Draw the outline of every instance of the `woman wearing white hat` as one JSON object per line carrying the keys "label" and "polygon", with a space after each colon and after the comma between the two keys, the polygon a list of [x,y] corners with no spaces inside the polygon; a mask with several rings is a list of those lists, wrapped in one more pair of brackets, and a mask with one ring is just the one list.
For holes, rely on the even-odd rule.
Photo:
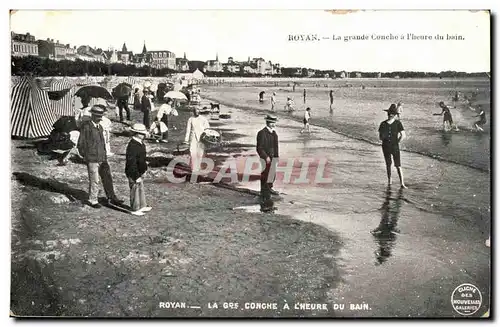
{"label": "woman wearing white hat", "polygon": [[134,134],[129,143],[126,150],[126,160],[125,173],[129,181],[130,193],[130,205],[132,210],[132,214],[140,216],[144,215],[144,213],[153,209],[147,206],[145,196],[143,181],[142,177],[148,168],[146,160],[146,147],[143,140],[148,133],[145,124],[134,124],[131,130]]}
{"label": "woman wearing white hat", "polygon": [[191,167],[192,171],[195,172],[199,171],[204,153],[205,148],[204,144],[201,139],[203,132],[210,127],[208,120],[204,117],[200,115],[199,108],[194,106],[193,111],[193,116],[188,119],[184,143],[190,143]]}

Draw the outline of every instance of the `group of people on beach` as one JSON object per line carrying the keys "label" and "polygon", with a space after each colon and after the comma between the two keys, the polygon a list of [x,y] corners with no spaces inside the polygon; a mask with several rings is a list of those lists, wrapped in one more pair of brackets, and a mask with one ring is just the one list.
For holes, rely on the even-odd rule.
{"label": "group of people on beach", "polygon": [[[443,101],[440,101],[438,105],[442,109],[441,113],[437,113],[433,114],[443,116],[443,131],[449,131],[453,129],[456,131],[459,131],[457,124],[453,120],[452,113],[451,115],[450,107],[446,105]],[[486,115],[481,105],[478,105],[476,110],[470,105],[468,105],[468,108],[473,111],[479,111],[479,114],[473,117],[479,117],[479,120],[474,123],[475,130],[482,132],[484,131],[483,127],[486,123]]]}
{"label": "group of people on beach", "polygon": [[[79,134],[74,141],[77,153],[87,165],[89,184],[89,194],[87,204],[95,209],[103,206],[98,202],[99,180],[101,181],[105,192],[108,205],[117,206],[123,209],[123,201],[116,196],[114,189],[110,166],[108,162],[108,157],[112,156],[110,141],[111,121],[106,116],[107,106],[103,104],[89,105],[91,98],[84,96],[81,100],[83,107],[77,113],[76,118]],[[134,123],[129,130],[132,135],[128,144],[125,157],[125,174],[128,180],[130,191],[130,213],[139,216],[153,209],[147,205],[144,189],[143,177],[148,168],[146,160],[146,148],[145,139],[155,133],[155,128],[161,123],[168,127],[168,115],[178,115],[176,108],[172,106],[173,100],[169,98],[163,99],[152,124],[149,117],[153,107],[151,92],[145,88],[139,101],[138,90],[136,88],[134,96],[134,108],[143,112],[143,123]],[[192,171],[198,171],[200,167],[205,148],[202,138],[203,132],[210,127],[208,120],[200,114],[199,109],[196,105],[193,109],[193,116],[189,118],[186,128],[184,143],[189,144],[189,149]],[[126,120],[130,123],[130,110],[127,102],[119,98],[117,102],[119,112],[120,122],[124,122],[122,110],[126,110]],[[160,129],[159,137],[156,142],[167,142],[165,130]]]}

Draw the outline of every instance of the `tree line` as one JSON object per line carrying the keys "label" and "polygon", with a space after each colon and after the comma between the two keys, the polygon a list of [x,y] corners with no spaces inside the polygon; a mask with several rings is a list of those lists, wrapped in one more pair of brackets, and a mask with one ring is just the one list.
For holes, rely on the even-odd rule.
{"label": "tree line", "polygon": [[[71,61],[67,60],[57,61],[46,58],[34,56],[26,57],[12,57],[11,75],[21,75],[32,74],[36,76],[82,76],[86,74],[93,76],[98,76],[113,75],[122,76],[161,77],[177,73],[177,71],[166,68],[159,69],[147,66],[140,67],[118,63],[109,64],[100,62],[94,62],[79,60]],[[366,78],[453,78],[478,77],[490,77],[490,72],[467,73],[454,71],[432,72],[398,71],[391,72],[367,72],[353,71],[343,73],[352,78],[359,76]],[[298,68],[301,70],[299,74],[297,68],[283,67],[279,74],[270,75],[273,77],[309,77],[311,69],[303,68]],[[235,73],[225,70],[221,72],[204,72],[207,77],[260,77],[265,75],[253,73],[245,73],[241,68],[240,71]],[[327,73],[330,78],[340,78],[343,72],[332,70],[313,70],[314,74],[310,77],[315,78],[323,78]],[[189,61],[190,73],[198,69],[202,72],[205,65],[204,61]]]}

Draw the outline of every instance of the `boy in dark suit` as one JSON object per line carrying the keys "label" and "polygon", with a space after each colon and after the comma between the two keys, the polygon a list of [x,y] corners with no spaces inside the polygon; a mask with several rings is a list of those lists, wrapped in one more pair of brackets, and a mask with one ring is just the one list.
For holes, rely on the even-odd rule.
{"label": "boy in dark suit", "polygon": [[279,155],[278,136],[275,130],[277,119],[277,117],[273,115],[266,115],[266,127],[259,131],[257,135],[257,151],[260,158],[265,161],[265,168],[261,174],[261,202],[263,205],[262,211],[268,211],[272,210],[273,206],[271,199],[271,194],[278,195],[279,193],[273,189],[273,185],[275,178],[275,171]]}
{"label": "boy in dark suit", "polygon": [[146,148],[143,141],[147,134],[147,128],[142,124],[134,124],[131,131],[135,133],[128,145],[126,151],[126,160],[125,173],[129,181],[130,193],[130,205],[132,210],[132,214],[140,216],[144,215],[144,213],[153,209],[147,206],[146,202],[142,176],[147,171],[146,152]]}

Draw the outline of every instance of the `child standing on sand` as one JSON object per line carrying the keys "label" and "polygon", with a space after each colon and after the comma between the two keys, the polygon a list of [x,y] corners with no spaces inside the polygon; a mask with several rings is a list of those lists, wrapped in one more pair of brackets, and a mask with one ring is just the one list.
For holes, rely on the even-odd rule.
{"label": "child standing on sand", "polygon": [[148,133],[145,125],[141,124],[134,124],[131,130],[134,134],[129,143],[126,150],[126,158],[125,173],[129,181],[130,193],[130,205],[132,210],[132,214],[139,216],[141,216],[145,213],[153,209],[147,206],[145,196],[143,181],[143,177],[142,177],[148,168],[146,160],[146,148],[144,143],[144,139]]}
{"label": "child standing on sand", "polygon": [[305,112],[303,120],[304,128],[299,132],[302,133],[303,133],[306,129],[308,133],[312,132],[310,130],[310,124],[309,122],[311,117],[310,112],[311,109],[308,107]]}

